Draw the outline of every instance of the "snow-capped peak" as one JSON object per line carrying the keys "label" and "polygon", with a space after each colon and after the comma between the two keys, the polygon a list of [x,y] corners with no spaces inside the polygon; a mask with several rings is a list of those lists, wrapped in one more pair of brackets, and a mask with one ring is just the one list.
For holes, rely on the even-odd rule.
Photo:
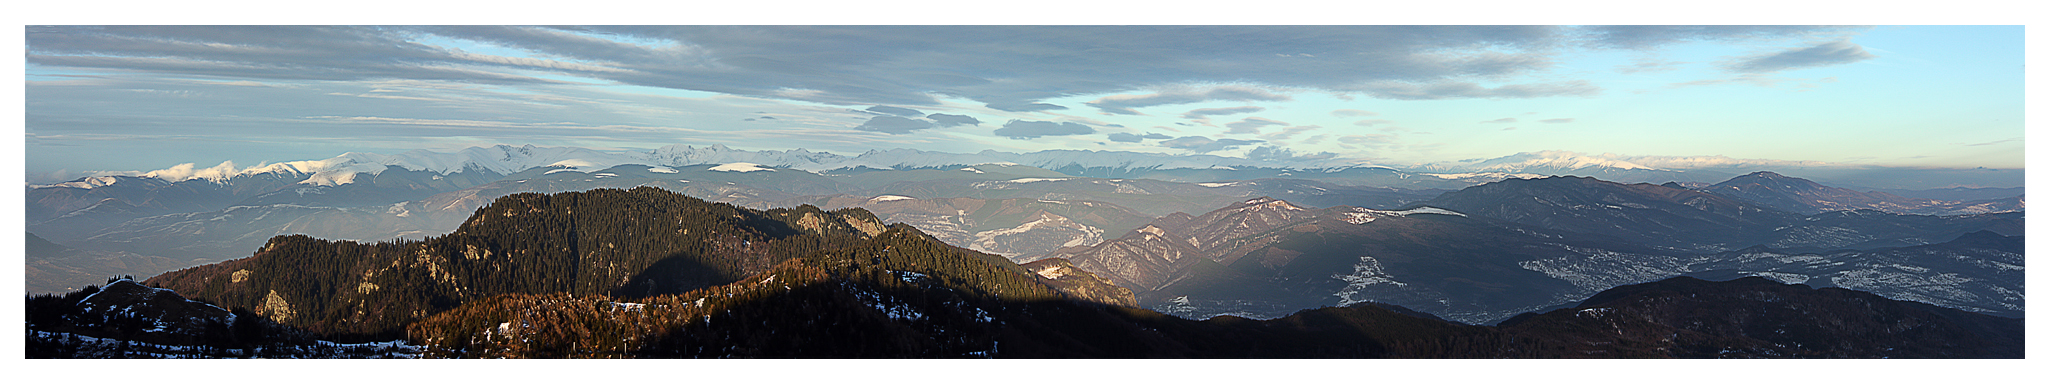
{"label": "snow-capped peak", "polygon": [[103,186],[112,185],[119,181],[118,178],[111,176],[94,176],[92,177],[85,177],[74,181],[44,185],[32,185],[31,188],[51,188],[60,187],[86,189],[90,189]]}

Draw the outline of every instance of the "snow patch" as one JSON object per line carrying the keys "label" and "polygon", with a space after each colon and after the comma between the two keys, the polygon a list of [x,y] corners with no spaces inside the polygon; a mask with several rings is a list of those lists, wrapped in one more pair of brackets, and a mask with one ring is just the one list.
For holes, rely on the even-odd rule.
{"label": "snow patch", "polygon": [[672,168],[657,166],[659,167],[650,167],[647,172],[657,173],[661,173],[670,174],[679,173],[679,171]]}
{"label": "snow patch", "polygon": [[710,168],[711,171],[726,172],[743,172],[766,171],[773,171],[773,169],[763,167],[759,164],[742,162],[724,164]]}
{"label": "snow patch", "polygon": [[1069,180],[1069,178],[1020,178],[1018,179],[1007,180],[1006,182],[1015,183],[1027,183],[1047,181],[1062,181]]}
{"label": "snow patch", "polygon": [[1205,187],[1214,188],[1222,187],[1239,185],[1239,182],[1225,182],[1221,183],[1215,182],[1209,183],[1197,183],[1197,185]]}
{"label": "snow patch", "polygon": [[546,165],[545,167],[553,167],[586,168],[595,167],[600,164],[591,161],[579,159],[566,159]]}
{"label": "snow patch", "polygon": [[906,196],[894,195],[882,195],[871,199],[866,202],[871,204],[880,202],[904,200],[915,200],[915,198]]}
{"label": "snow patch", "polygon": [[1466,217],[1465,214],[1445,209],[1425,206],[1404,210],[1398,210],[1394,211],[1363,208],[1353,208],[1354,213],[1362,213],[1375,215],[1384,217],[1389,216],[1394,216],[1401,217],[1416,214],[1434,214]]}

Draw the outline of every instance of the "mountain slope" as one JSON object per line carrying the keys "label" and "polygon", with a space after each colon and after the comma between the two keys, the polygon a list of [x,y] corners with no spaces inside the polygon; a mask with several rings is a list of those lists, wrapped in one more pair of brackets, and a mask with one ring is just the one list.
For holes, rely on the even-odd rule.
{"label": "mountain slope", "polygon": [[1772,228],[1799,220],[1797,215],[1739,200],[1691,190],[1648,184],[1622,184],[1581,177],[1552,177],[1539,179],[1509,180],[1448,192],[1432,200],[1411,205],[1440,207],[1470,214],[1551,229],[1605,234],[1640,243],[1683,250],[1717,251],[1755,245],[1758,228]]}
{"label": "mountain slope", "polygon": [[1065,249],[1049,256],[1069,259],[1079,268],[1091,271],[1133,290],[1141,305],[1175,315],[1200,319],[1222,314],[1259,318],[1279,317],[1302,309],[1370,301],[1394,304],[1462,322],[1481,323],[1565,302],[1614,285],[1647,281],[1687,272],[1683,269],[1636,268],[1596,278],[1573,279],[1550,275],[1537,261],[1594,255],[1620,255],[1619,250],[1643,258],[1673,258],[1645,248],[1593,237],[1485,221],[1447,210],[1427,207],[1398,211],[1343,207],[1308,209],[1280,200],[1259,197],[1198,216],[1172,215],[1093,247]]}
{"label": "mountain slope", "polygon": [[2023,323],[2018,319],[2005,319],[1883,298],[1869,293],[1835,288],[1814,289],[1801,285],[1786,285],[1756,277],[1720,282],[1680,277],[1656,282],[1619,287],[1596,294],[1575,307],[1538,314],[1526,314],[1503,322],[1499,327],[1512,336],[1554,339],[1558,354],[1600,358],[1646,357],[1725,358],[2023,358]]}
{"label": "mountain slope", "polygon": [[2019,210],[2019,198],[2012,207],[1997,201],[1982,201],[1964,202],[1902,197],[1883,192],[1865,192],[1828,186],[1805,179],[1786,176],[1767,171],[1761,171],[1736,177],[1726,181],[1696,189],[1705,192],[1740,199],[1803,215],[1811,215],[1824,212],[1863,209],[1878,210],[1893,213],[1920,214],[1928,215],[1970,213],[1994,213],[2006,210]]}
{"label": "mountain slope", "polygon": [[[887,232],[874,215],[856,208],[829,212],[810,207],[757,211],[704,201],[645,186],[629,191],[607,189],[549,195],[515,193],[477,211],[455,233],[421,240],[369,244],[291,236],[275,237],[252,257],[167,273],[148,281],[226,305],[250,308],[272,320],[326,334],[390,335],[413,320],[471,301],[502,294],[536,294],[609,295],[628,298],[677,293],[730,283],[767,270],[790,258],[868,243],[864,240]],[[1003,258],[952,249],[919,233],[930,252],[961,252],[999,260]],[[1025,269],[1003,261],[1016,275],[1027,276]]]}
{"label": "mountain slope", "polygon": [[132,275],[137,271],[162,271],[190,266],[184,262],[167,258],[117,251],[100,251],[71,248],[50,242],[28,232],[23,256],[26,264],[25,287],[28,293],[58,293],[82,288],[88,285],[100,283],[109,276]]}
{"label": "mountain slope", "polygon": [[1690,266],[1695,276],[1718,277],[1761,276],[1788,283],[1806,284],[1818,287],[1838,287],[1869,292],[1897,300],[1920,302],[1973,312],[2018,318],[2025,314],[2025,271],[2024,242],[2022,236],[2002,236],[1989,230],[1965,234],[1947,242],[1917,246],[1866,250],[1844,250],[1816,253],[1793,252],[1760,247],[1720,254],[1705,263]]}

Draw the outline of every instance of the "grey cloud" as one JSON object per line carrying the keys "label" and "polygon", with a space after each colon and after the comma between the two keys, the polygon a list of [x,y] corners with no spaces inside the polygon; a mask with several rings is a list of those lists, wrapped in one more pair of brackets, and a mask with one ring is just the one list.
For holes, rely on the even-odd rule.
{"label": "grey cloud", "polygon": [[1029,112],[1051,110],[1063,110],[1068,108],[1066,107],[1054,104],[1023,102],[993,102],[985,105],[985,107],[1010,112]]}
{"label": "grey cloud", "polygon": [[408,35],[391,29],[371,27],[281,26],[117,26],[95,27],[34,27],[27,32],[28,63],[40,65],[183,74],[220,77],[289,80],[359,80],[389,78],[464,81],[492,83],[544,83],[552,81],[511,74],[449,66],[455,64],[571,71],[604,69],[599,67],[541,60],[510,60],[506,58],[484,58],[408,41]]}
{"label": "grey cloud", "polygon": [[1651,49],[1674,43],[1747,40],[1765,40],[1840,35],[1861,31],[1869,28],[1852,26],[1684,26],[1662,25],[1633,25],[1629,26],[1600,26],[1578,27],[1575,31],[1586,44],[1600,48],[1613,48],[1638,50]]}
{"label": "grey cloud", "polygon": [[980,124],[979,120],[969,116],[934,113],[926,117],[941,127],[949,127],[963,125],[967,125],[976,126]]}
{"label": "grey cloud", "polygon": [[[1065,109],[1039,101],[1068,96],[1129,92],[1171,85],[1233,83],[1353,93],[1353,85],[1385,81],[1432,83],[1454,78],[1513,75],[1547,67],[1560,42],[1575,37],[1562,27],[1532,26],[652,26],[536,27],[464,26],[436,27],[243,27],[239,26],[77,27],[28,28],[26,61],[31,65],[233,78],[305,80],[421,79],[487,83],[553,83],[509,69],[530,70],[638,85],[840,105],[938,106],[936,95],[967,98],[999,110],[1023,112]],[[1138,107],[1188,102],[1188,96],[1169,93],[1145,97],[1105,100],[1097,108],[1122,114]],[[441,38],[479,42],[521,51],[510,57],[478,54],[432,44]],[[1280,100],[1269,91],[1239,92],[1225,86],[1195,95],[1197,100]],[[1433,93],[1431,98],[1540,97],[1559,93]]]}
{"label": "grey cloud", "polygon": [[1516,118],[1511,117],[1509,118],[1504,118],[1479,122],[1482,123],[1512,123],[1517,122]]}
{"label": "grey cloud", "polygon": [[876,116],[859,126],[854,128],[858,130],[881,132],[895,134],[903,134],[918,130],[933,128],[935,124],[922,120],[916,120],[893,116]]}
{"label": "grey cloud", "polygon": [[1257,112],[1265,110],[1265,107],[1251,106],[1244,106],[1240,107],[1216,108],[1207,108],[1191,110],[1181,116],[1188,119],[1203,119],[1209,116],[1222,115],[1226,115]]}
{"label": "grey cloud", "polygon": [[1378,113],[1368,111],[1352,109],[1339,109],[1331,111],[1331,115],[1337,117],[1351,117],[1374,116],[1378,116]]}
{"label": "grey cloud", "polygon": [[1787,70],[1808,68],[1858,62],[1876,57],[1858,45],[1847,41],[1834,41],[1804,48],[1796,49],[1746,59],[1727,68],[1732,71],[1744,73],[1769,73]]}
{"label": "grey cloud", "polygon": [[1080,135],[1094,133],[1094,129],[1082,124],[1067,122],[1060,123],[1045,121],[1012,120],[1005,123],[1003,127],[993,131],[994,135],[1016,139],[1028,139],[1046,136]]}
{"label": "grey cloud", "polygon": [[914,109],[878,105],[866,109],[867,111],[883,113],[901,116],[916,117],[920,117],[925,114]]}
{"label": "grey cloud", "polygon": [[1116,142],[1122,142],[1131,143],[1140,142],[1147,139],[1169,139],[1173,137],[1161,134],[1150,132],[1142,135],[1127,133],[1113,133],[1108,135],[1109,140]]}
{"label": "grey cloud", "polygon": [[1289,96],[1277,94],[1261,88],[1244,86],[1217,86],[1204,89],[1177,89],[1146,95],[1116,95],[1104,97],[1086,104],[1108,113],[1133,115],[1139,114],[1134,108],[1162,105],[1183,104],[1217,100],[1246,101],[1283,101],[1292,100]]}
{"label": "grey cloud", "polygon": [[1229,129],[1226,134],[1259,133],[1259,128],[1267,126],[1280,125],[1286,126],[1288,123],[1257,117],[1248,117],[1239,121],[1225,124]]}
{"label": "grey cloud", "polygon": [[1183,149],[1198,153],[1204,153],[1228,149],[1239,146],[1263,142],[1260,140],[1219,139],[1215,140],[1201,136],[1187,136],[1159,142],[1160,146],[1171,148]]}
{"label": "grey cloud", "polygon": [[1571,118],[1556,118],[1552,119],[1547,119],[1541,120],[1538,122],[1552,124],[1569,123],[1574,122],[1575,119]]}

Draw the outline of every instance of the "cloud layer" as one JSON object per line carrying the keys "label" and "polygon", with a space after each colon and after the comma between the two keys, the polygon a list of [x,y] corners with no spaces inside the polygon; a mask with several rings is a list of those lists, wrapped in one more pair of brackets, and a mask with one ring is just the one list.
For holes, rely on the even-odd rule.
{"label": "cloud layer", "polygon": [[[1507,98],[1588,95],[1601,87],[1580,80],[1481,86],[1472,79],[1520,75],[1548,69],[1559,44],[1645,50],[1678,42],[1778,38],[1846,32],[1835,27],[1308,26],[727,26],[671,27],[627,26],[567,27],[455,26],[434,27],[152,26],[98,27],[28,27],[26,60],[33,65],[232,78],[319,80],[423,79],[486,83],[559,83],[544,74],[573,76],[634,85],[844,105],[935,106],[939,95],[967,98],[1004,111],[1047,111],[1067,108],[1041,101],[1064,96],[1155,90],[1152,94],[1103,97],[1087,104],[1109,114],[1137,114],[1137,108],[1215,100],[1288,101],[1281,88],[1344,92],[1391,99]],[[1760,58],[1736,66],[1742,71],[1767,71],[1856,60],[1861,52],[1827,44],[1805,51]],[[488,52],[469,52],[437,43],[451,39],[504,48]]]}
{"label": "cloud layer", "polygon": [[1047,136],[1056,136],[1079,135],[1095,133],[1094,129],[1082,124],[1070,122],[1061,122],[1013,120],[1005,123],[1003,127],[994,131],[993,135],[1015,139],[1029,139]]}

